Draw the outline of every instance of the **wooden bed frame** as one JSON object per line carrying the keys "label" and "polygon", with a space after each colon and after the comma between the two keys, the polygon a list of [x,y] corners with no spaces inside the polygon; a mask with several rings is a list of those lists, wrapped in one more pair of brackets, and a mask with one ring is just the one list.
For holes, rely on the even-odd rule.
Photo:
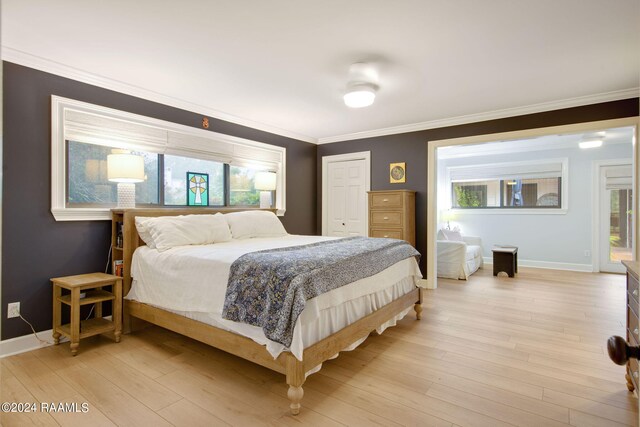
{"label": "wooden bed frame", "polygon": [[[302,386],[305,380],[305,373],[339,352],[347,346],[364,337],[381,325],[408,307],[414,306],[417,319],[421,318],[422,291],[417,288],[372,313],[305,349],[303,353],[303,361],[299,361],[294,355],[287,351],[282,353],[275,360],[263,346],[248,338],[136,301],[124,300],[124,333],[141,328],[143,322],[138,322],[137,318],[197,340],[285,375],[288,386],[291,413],[295,416],[299,413],[303,396]],[[154,209],[136,209],[112,210],[112,234],[115,260],[120,254],[124,260],[123,295],[127,295],[131,287],[131,261],[135,249],[145,243],[139,238],[135,224],[135,216],[153,217],[192,214],[207,214],[237,212],[247,209],[179,208],[158,208]],[[121,248],[116,246],[116,234],[118,230],[117,222],[122,223],[123,243]]]}

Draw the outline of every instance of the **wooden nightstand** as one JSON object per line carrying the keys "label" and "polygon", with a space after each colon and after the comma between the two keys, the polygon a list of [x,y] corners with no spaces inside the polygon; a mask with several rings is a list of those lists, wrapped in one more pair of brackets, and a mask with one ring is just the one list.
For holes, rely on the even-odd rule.
{"label": "wooden nightstand", "polygon": [[[69,336],[71,353],[74,357],[78,353],[79,340],[86,337],[109,332],[113,332],[116,342],[119,342],[122,329],[122,278],[117,276],[103,273],[86,274],[56,278],[52,278],[53,288],[53,336],[55,345],[59,344],[60,335]],[[96,317],[86,320],[80,320],[80,305],[95,304],[94,311]],[[70,306],[71,318],[71,323],[61,325],[61,303]],[[112,321],[102,317],[102,305],[103,301],[113,301],[112,308]],[[101,289],[105,286],[112,286],[112,292]],[[70,293],[62,295],[62,289],[67,289]],[[79,297],[82,292],[86,293],[84,298]]]}

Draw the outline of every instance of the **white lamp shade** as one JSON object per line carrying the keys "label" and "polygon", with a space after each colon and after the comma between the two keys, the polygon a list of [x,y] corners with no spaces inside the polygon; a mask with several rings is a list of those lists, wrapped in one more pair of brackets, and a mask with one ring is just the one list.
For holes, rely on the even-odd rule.
{"label": "white lamp shade", "polygon": [[272,172],[257,172],[254,179],[254,189],[262,191],[271,191],[276,190],[276,173]]}
{"label": "white lamp shade", "polygon": [[364,83],[360,84],[354,84],[350,86],[344,96],[344,101],[347,106],[351,108],[360,108],[372,105],[375,99],[376,89],[374,85]]}
{"label": "white lamp shade", "polygon": [[107,156],[107,175],[109,181],[124,183],[134,183],[144,181],[144,160],[142,156],[130,154],[111,154]]}
{"label": "white lamp shade", "polygon": [[455,214],[450,210],[449,209],[441,211],[441,217],[443,221],[450,221],[455,219]]}

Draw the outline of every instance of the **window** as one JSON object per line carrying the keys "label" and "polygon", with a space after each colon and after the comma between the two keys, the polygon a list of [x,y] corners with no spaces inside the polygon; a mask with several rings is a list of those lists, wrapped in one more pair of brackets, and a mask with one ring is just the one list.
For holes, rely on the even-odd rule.
{"label": "window", "polygon": [[51,210],[56,220],[96,220],[111,219],[110,209],[117,204],[117,184],[107,180],[107,156],[117,150],[125,150],[144,157],[145,181],[136,184],[136,204],[142,206],[148,205],[185,206],[187,194],[186,183],[187,172],[209,174],[209,206],[259,207],[260,194],[254,187],[254,177],[257,171],[273,171],[277,176],[274,203],[279,216],[285,213],[286,149],[279,147],[119,111],[68,99],[52,96],[52,164]]}
{"label": "window", "polygon": [[243,167],[231,166],[230,169],[230,195],[229,206],[260,206],[260,195],[254,186],[254,178],[256,170]]}
{"label": "window", "polygon": [[[112,148],[100,145],[82,143],[75,141],[67,141],[68,186],[66,207],[98,207],[104,205],[115,206],[117,201],[117,184],[107,180],[107,155],[112,154]],[[136,185],[136,204],[158,204],[158,154],[135,151],[132,153],[143,156],[145,169],[145,181]]]}
{"label": "window", "polygon": [[478,208],[491,206],[495,205],[496,192],[495,189],[500,187],[494,182],[488,181],[476,181],[478,182],[452,183],[453,198],[453,208]]}
{"label": "window", "polygon": [[[209,177],[209,206],[225,206],[256,207],[260,205],[259,193],[254,187],[254,174],[261,169],[233,166],[219,162],[189,157],[151,153],[140,151],[130,151],[144,158],[145,181],[136,184],[136,205],[187,206],[187,172],[206,173]],[[107,156],[118,148],[67,140],[68,164],[68,176],[67,207],[99,207],[104,206],[115,207],[117,200],[117,184],[107,180]],[[229,170],[228,187],[225,180],[225,170]],[[230,200],[225,204],[225,196],[228,192]],[[163,163],[163,169],[159,170],[159,163]]]}
{"label": "window", "polygon": [[514,178],[502,180],[458,183],[452,183],[452,197],[453,203],[452,207],[464,209],[473,208],[561,208],[561,178],[519,179]]}
{"label": "window", "polygon": [[447,169],[450,186],[451,207],[457,209],[506,209],[514,211],[520,209],[538,210],[551,209],[559,210],[566,207],[566,192],[567,158],[547,161],[536,161],[451,167]]}
{"label": "window", "polygon": [[225,190],[224,179],[224,164],[219,162],[169,155],[164,155],[164,205],[183,206],[187,204],[186,176],[188,172],[207,173],[209,176],[209,206],[224,206],[224,194]]}

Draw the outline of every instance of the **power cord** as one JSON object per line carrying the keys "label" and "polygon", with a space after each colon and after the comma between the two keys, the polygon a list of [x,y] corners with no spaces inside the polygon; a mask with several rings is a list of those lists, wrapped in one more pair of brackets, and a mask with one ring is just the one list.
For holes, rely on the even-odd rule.
{"label": "power cord", "polygon": [[50,342],[40,338],[36,332],[32,324],[27,320],[20,314],[18,312],[18,315],[23,321],[29,325],[33,333],[33,334],[40,343],[44,345],[45,344],[52,345],[54,344]]}
{"label": "power cord", "polygon": [[[19,318],[29,325],[35,338],[43,345],[45,344],[49,345],[53,345],[53,343],[43,339],[39,337],[34,328],[32,324],[19,313],[18,314]],[[113,245],[110,245],[109,251],[107,259],[107,263],[105,269],[105,273],[108,273],[109,263],[111,259],[112,249]],[[93,304],[89,313],[85,320],[88,320],[91,316],[95,308],[95,304]]]}
{"label": "power cord", "polygon": [[107,261],[105,269],[105,274],[108,273],[110,261],[111,261],[111,257],[113,245],[110,245],[109,251],[108,254]]}

